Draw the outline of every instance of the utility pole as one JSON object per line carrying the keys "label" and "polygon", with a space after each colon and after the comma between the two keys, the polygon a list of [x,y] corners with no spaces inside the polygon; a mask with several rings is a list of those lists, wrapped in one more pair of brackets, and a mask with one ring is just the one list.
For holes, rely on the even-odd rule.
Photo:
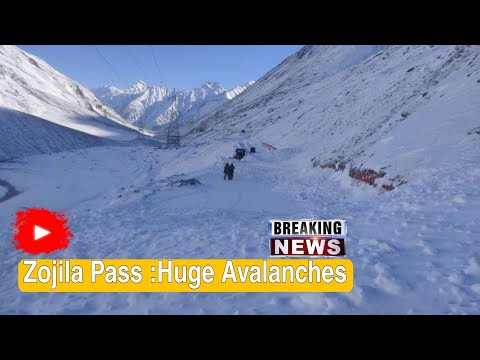
{"label": "utility pole", "polygon": [[[169,124],[167,132],[167,148],[176,147],[176,148],[180,147],[180,139],[179,126],[178,121],[179,113],[177,113],[174,119],[169,122]],[[176,89],[174,89],[174,104],[176,107],[177,103],[177,100]]]}

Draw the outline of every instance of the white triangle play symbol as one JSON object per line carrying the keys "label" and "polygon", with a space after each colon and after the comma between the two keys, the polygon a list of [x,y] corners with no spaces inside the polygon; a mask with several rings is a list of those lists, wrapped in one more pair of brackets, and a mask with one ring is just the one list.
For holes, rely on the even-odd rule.
{"label": "white triangle play symbol", "polygon": [[49,234],[50,234],[50,231],[47,230],[35,225],[34,228],[34,239],[35,241],[40,239]]}

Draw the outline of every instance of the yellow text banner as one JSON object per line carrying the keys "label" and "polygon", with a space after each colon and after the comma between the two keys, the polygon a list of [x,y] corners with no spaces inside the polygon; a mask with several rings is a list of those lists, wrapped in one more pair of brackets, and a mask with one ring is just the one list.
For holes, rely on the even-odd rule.
{"label": "yellow text banner", "polygon": [[22,259],[18,265],[18,286],[22,292],[350,292],[353,288],[353,263],[347,259],[293,259],[284,259]]}

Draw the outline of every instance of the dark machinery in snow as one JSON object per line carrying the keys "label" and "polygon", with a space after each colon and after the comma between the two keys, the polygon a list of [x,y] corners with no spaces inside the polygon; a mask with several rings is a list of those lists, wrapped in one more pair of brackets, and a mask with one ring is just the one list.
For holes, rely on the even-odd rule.
{"label": "dark machinery in snow", "polygon": [[246,155],[246,150],[241,148],[237,149],[236,148],[234,158],[240,160]]}

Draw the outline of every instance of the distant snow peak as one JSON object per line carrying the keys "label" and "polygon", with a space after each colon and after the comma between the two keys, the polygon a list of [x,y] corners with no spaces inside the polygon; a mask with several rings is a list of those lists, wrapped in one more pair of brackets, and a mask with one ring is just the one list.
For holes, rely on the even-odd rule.
{"label": "distant snow peak", "polygon": [[208,81],[210,82],[207,82],[201,86],[201,89],[205,91],[206,95],[212,97],[210,96],[220,95],[226,92],[226,89],[218,82],[214,82]]}
{"label": "distant snow peak", "polygon": [[140,127],[154,130],[167,123],[180,117],[182,122],[188,122],[196,120],[236,97],[254,83],[253,81],[237,86],[227,91],[218,81],[208,81],[197,88],[190,90],[179,90],[158,86],[149,86],[143,81],[138,81],[131,87],[124,90],[113,87],[104,87],[94,90],[97,97],[124,117],[129,122]]}
{"label": "distant snow peak", "polygon": [[226,96],[228,100],[231,100],[240,94],[244,91],[249,87],[255,83],[255,81],[250,81],[246,83],[247,84],[237,86],[231,89],[226,92]]}
{"label": "distant snow peak", "polygon": [[209,81],[207,82],[200,87],[204,88],[211,89],[213,90],[218,89],[224,89],[220,84],[219,82],[215,82]]}
{"label": "distant snow peak", "polygon": [[131,89],[132,89],[134,93],[138,93],[143,92],[147,90],[147,85],[145,81],[139,80],[133,85]]}

